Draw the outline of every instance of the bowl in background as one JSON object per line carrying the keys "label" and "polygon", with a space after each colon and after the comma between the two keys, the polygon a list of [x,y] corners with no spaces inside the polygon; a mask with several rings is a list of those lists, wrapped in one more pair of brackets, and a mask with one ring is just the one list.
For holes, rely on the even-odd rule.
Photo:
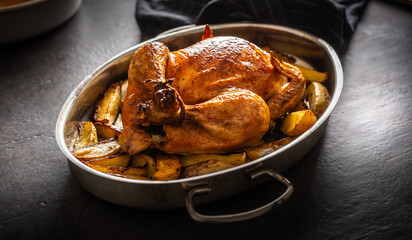
{"label": "bowl in background", "polygon": [[58,26],[68,20],[78,10],[81,5],[82,0],[33,0],[11,5],[0,8],[0,44],[5,44],[24,40],[44,33]]}

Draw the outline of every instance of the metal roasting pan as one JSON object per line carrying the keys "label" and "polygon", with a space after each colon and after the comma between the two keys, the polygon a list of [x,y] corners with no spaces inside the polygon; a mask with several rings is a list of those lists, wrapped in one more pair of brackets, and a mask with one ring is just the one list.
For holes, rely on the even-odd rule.
{"label": "metal roasting pan", "polygon": [[[312,149],[322,135],[328,122],[329,117],[337,103],[343,87],[343,72],[338,56],[330,45],[317,37],[295,29],[273,25],[244,23],[211,25],[215,36],[235,36],[243,38],[260,46],[269,46],[273,49],[290,54],[296,57],[301,64],[309,63],[319,71],[327,71],[329,76],[327,84],[331,95],[331,101],[326,111],[318,120],[314,126],[289,144],[269,155],[245,164],[230,169],[191,178],[166,181],[147,181],[122,178],[105,174],[90,168],[75,158],[70,152],[77,133],[77,121],[89,119],[99,97],[112,82],[126,79],[128,67],[133,54],[143,43],[154,41],[163,42],[172,51],[194,44],[200,40],[205,26],[193,26],[168,32],[130,48],[113,57],[90,74],[74,89],[63,106],[57,121],[56,130],[56,139],[60,148],[67,158],[69,167],[75,179],[89,192],[102,199],[116,204],[147,209],[168,209],[186,207],[190,216],[196,221],[205,222],[233,222],[253,218],[266,212],[288,199],[293,191],[293,186],[289,181],[279,174],[293,165]],[[206,215],[198,213],[193,205],[198,205],[220,200],[255,187],[264,182],[262,175],[272,177],[281,182],[285,187],[284,193],[280,196],[275,196],[273,200],[265,205],[249,211],[225,215]]]}

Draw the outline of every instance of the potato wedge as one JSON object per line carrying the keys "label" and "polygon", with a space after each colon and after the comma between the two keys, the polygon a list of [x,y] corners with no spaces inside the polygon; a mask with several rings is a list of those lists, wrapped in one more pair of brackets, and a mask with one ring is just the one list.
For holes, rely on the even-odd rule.
{"label": "potato wedge", "polygon": [[124,167],[127,167],[129,163],[131,157],[129,154],[125,153],[121,153],[119,154],[118,154],[110,156],[104,158],[91,160],[86,163],[93,165],[106,166]]}
{"label": "potato wedge", "polygon": [[160,154],[155,157],[156,163],[156,167],[157,171],[154,174],[153,179],[158,180],[171,180],[179,178],[181,170],[181,164],[180,159],[176,156],[178,155],[166,155]]}
{"label": "potato wedge", "polygon": [[96,129],[93,123],[91,122],[80,122],[79,125],[79,136],[74,146],[75,149],[80,149],[92,144],[94,144],[98,142],[98,137]]}
{"label": "potato wedge", "polygon": [[115,125],[111,125],[104,123],[100,122],[96,122],[95,125],[95,127],[97,131],[98,136],[99,136],[106,139],[111,138],[113,138],[120,135],[121,134],[121,130],[116,127]]}
{"label": "potato wedge", "polygon": [[122,117],[121,113],[119,113],[117,118],[113,125],[119,130],[120,130],[120,133],[123,129],[122,121]]}
{"label": "potato wedge", "polygon": [[316,82],[320,83],[324,82],[327,78],[328,74],[325,72],[320,72],[306,68],[302,66],[294,64],[296,65],[293,66],[296,66],[302,73],[306,81],[311,82]]}
{"label": "potato wedge", "polygon": [[315,115],[312,111],[308,110],[301,110],[303,111],[298,111],[289,113],[282,121],[280,128],[280,129],[285,135],[290,136],[297,136],[302,134],[316,123],[317,119]]}
{"label": "potato wedge", "polygon": [[86,164],[90,167],[98,171],[112,175],[128,178],[139,179],[147,180],[144,176],[146,173],[146,169],[144,168],[137,168],[131,167],[125,168],[121,167],[105,166],[100,166],[98,165]]}
{"label": "potato wedge", "polygon": [[156,164],[155,160],[150,156],[145,154],[139,154],[141,153],[133,155],[133,156],[130,162],[129,166],[134,167],[146,167],[147,169],[146,177],[150,179],[153,179],[155,172],[157,171]]}
{"label": "potato wedge", "polygon": [[76,149],[70,152],[75,156],[75,157],[82,161],[88,161],[94,159],[98,159],[110,156],[116,154],[121,149],[119,143],[114,139],[109,139],[90,145],[84,148],[78,149]]}
{"label": "potato wedge", "polygon": [[141,153],[133,155],[130,161],[129,166],[132,167],[146,167],[147,165],[147,158],[149,158],[154,159],[150,156],[145,154],[139,154]]}
{"label": "potato wedge", "polygon": [[127,79],[123,81],[122,80],[121,91],[121,99],[123,100],[127,92],[128,84],[128,79]]}
{"label": "potato wedge", "polygon": [[324,113],[330,102],[330,96],[328,91],[326,87],[321,84],[316,82],[312,82],[308,87],[307,89],[309,106],[310,109],[318,118]]}
{"label": "potato wedge", "polygon": [[211,160],[217,160],[226,162],[235,165],[235,166],[240,165],[245,163],[246,157],[246,153],[238,153],[236,154],[225,155],[207,154],[191,155],[183,156],[181,157],[181,161],[182,167],[186,167],[192,165]]}
{"label": "potato wedge", "polygon": [[206,174],[215,172],[235,167],[235,165],[229,163],[224,161],[216,160],[209,160],[207,161],[201,162],[197,164],[191,165],[187,167],[185,167],[182,171],[181,178],[186,178],[203,175]]}
{"label": "potato wedge", "polygon": [[246,149],[246,152],[248,159],[253,160],[260,158],[273,152],[279,149],[289,143],[295,139],[295,137],[287,137],[280,140],[262,145],[260,146],[249,148]]}
{"label": "potato wedge", "polygon": [[99,101],[97,105],[96,110],[94,115],[94,119],[96,122],[100,122],[108,124],[113,124],[118,116],[122,103],[121,87],[122,83],[123,82],[119,81],[111,85],[106,91],[104,95]]}

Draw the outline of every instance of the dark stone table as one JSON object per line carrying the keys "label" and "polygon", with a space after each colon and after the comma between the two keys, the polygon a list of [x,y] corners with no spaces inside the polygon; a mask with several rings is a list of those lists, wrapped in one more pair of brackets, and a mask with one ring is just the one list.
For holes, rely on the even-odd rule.
{"label": "dark stone table", "polygon": [[[295,184],[295,193],[285,204],[258,218],[242,222],[227,224],[203,224],[192,221],[185,209],[166,211],[149,211],[118,206],[101,200],[88,193],[73,179],[64,156],[55,142],[55,125],[60,109],[73,88],[89,73],[117,53],[141,41],[141,35],[133,17],[135,0],[126,1],[90,0],[84,2],[78,13],[66,23],[53,31],[25,42],[4,46],[0,48],[0,178],[0,239],[210,239],[412,239],[412,77],[412,8],[392,1],[371,1],[367,8],[348,49],[341,57],[345,77],[344,90],[339,103],[332,115],[324,136],[311,152],[296,165],[283,174]],[[207,209],[236,211],[238,207],[257,204],[271,199],[270,183],[225,201],[203,207]]]}

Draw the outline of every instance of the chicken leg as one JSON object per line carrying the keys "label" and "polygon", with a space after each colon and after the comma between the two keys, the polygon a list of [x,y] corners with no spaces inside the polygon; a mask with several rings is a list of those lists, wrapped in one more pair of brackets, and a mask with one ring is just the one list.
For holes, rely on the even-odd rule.
{"label": "chicken leg", "polygon": [[164,130],[166,137],[166,142],[154,146],[168,153],[192,154],[209,153],[225,153],[234,149],[242,147],[249,144],[253,144],[260,140],[267,131],[269,127],[270,115],[269,109],[265,101],[258,95],[250,91],[241,89],[232,89],[221,94],[205,102],[193,105],[187,105],[185,112],[185,119],[183,123],[179,125],[164,125]]}

